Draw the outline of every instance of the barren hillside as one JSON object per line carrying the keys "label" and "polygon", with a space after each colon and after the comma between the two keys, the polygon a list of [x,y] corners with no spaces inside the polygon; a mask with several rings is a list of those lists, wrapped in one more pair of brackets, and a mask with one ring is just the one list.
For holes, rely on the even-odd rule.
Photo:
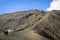
{"label": "barren hillside", "polygon": [[[60,40],[60,10],[55,10],[47,12],[46,12],[39,10],[30,10],[26,11],[16,12],[9,14],[0,15],[0,40]],[[4,34],[5,28],[7,28],[7,30],[16,30],[10,33],[6,36]],[[20,29],[21,29],[21,30],[20,31]]]}

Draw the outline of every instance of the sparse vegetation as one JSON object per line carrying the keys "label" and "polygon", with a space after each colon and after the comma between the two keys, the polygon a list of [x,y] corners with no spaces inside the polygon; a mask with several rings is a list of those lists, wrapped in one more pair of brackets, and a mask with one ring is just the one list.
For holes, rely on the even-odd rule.
{"label": "sparse vegetation", "polygon": [[[50,12],[39,11],[39,10],[29,10],[29,11],[23,11],[23,12],[15,12],[13,14],[5,14],[5,15],[2,15],[0,16],[0,40],[60,40],[60,11],[59,10],[51,11]],[[11,33],[7,37],[6,36],[4,36],[3,31],[4,29],[8,27],[8,29],[15,29],[15,30],[19,30],[18,32],[17,31],[16,32],[13,32]],[[29,30],[25,30],[25,29],[33,28]],[[22,29],[22,31],[19,30],[19,29]],[[31,26],[35,25],[34,27]],[[36,25],[35,24],[36,24]],[[25,31],[24,31],[25,30]]]}

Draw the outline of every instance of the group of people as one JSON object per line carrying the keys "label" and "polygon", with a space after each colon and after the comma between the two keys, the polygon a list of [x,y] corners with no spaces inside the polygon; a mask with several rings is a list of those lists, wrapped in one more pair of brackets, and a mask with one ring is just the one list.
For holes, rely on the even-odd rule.
{"label": "group of people", "polygon": [[4,30],[4,35],[7,36],[8,36],[8,34],[14,31],[14,30],[7,29],[9,30]]}
{"label": "group of people", "polygon": [[17,29],[19,30],[11,29],[5,29],[4,31],[4,35],[7,36],[8,36],[9,33],[15,32],[23,30],[24,29]]}

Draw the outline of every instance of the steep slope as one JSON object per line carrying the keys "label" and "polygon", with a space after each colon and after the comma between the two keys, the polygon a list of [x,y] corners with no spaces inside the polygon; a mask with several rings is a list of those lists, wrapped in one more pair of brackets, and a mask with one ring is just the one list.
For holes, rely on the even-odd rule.
{"label": "steep slope", "polygon": [[51,11],[47,13],[48,15],[49,16],[45,16],[44,20],[41,21],[40,19],[41,22],[33,29],[38,31],[36,32],[43,36],[52,40],[60,40],[60,14],[59,10],[55,11],[57,10],[52,10],[54,11]]}
{"label": "steep slope", "polygon": [[[19,26],[20,25],[21,27],[21,25],[29,22],[30,20],[35,19],[36,16],[41,15],[42,16],[43,15],[40,11],[36,10],[28,10],[30,11],[19,12],[21,13],[18,12],[11,14],[4,15],[0,16],[0,21],[1,25],[0,23],[1,29],[7,28],[5,27],[8,27],[13,28],[13,29]],[[3,27],[4,27],[5,28],[3,28]]]}
{"label": "steep slope", "polygon": [[[55,10],[48,12],[41,11],[37,10],[30,10],[28,11],[16,12],[12,14],[8,14],[2,15],[0,17],[0,40],[60,40],[60,10]],[[12,30],[12,29],[17,31],[10,33],[8,34],[10,35],[6,36],[4,35],[3,32],[5,29],[6,28],[7,28],[11,30]],[[21,32],[20,30],[21,28]]]}
{"label": "steep slope", "polygon": [[[26,36],[25,34],[27,33],[30,33],[30,31],[28,32],[27,30],[26,32],[12,32],[11,34],[8,35],[8,37],[6,37],[4,36],[3,32],[5,30],[5,28],[7,28],[11,30],[13,29],[14,30],[15,29],[15,30],[19,30],[20,28],[24,28],[26,27],[29,28],[32,24],[34,24],[45,15],[43,14],[44,12],[43,11],[39,11],[39,10],[29,10],[29,11],[24,11],[24,12],[17,12],[12,14],[5,14],[5,15],[2,15],[0,16],[0,33],[1,33],[0,38],[1,40],[25,40],[26,39],[26,40],[33,40],[32,38],[30,38],[30,36]],[[32,35],[35,36],[36,35],[36,37],[34,37],[35,39],[34,40],[37,40],[40,39],[40,38],[37,37],[41,37],[38,34],[35,34],[34,32],[31,32],[32,34],[30,34],[32,36]],[[12,38],[12,37],[14,37]],[[27,37],[29,37],[27,38]],[[29,27],[28,26],[29,26]],[[25,35],[25,36],[24,36]],[[16,38],[16,39],[15,38]],[[37,39],[36,39],[37,38]]]}

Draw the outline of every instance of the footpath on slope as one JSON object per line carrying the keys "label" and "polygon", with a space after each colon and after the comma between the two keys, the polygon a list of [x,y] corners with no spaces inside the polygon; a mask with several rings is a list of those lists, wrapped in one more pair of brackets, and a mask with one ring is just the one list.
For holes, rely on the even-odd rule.
{"label": "footpath on slope", "polygon": [[[41,18],[40,15],[35,18],[35,19],[31,21],[26,24],[22,25],[19,29],[19,26],[16,30],[16,31],[20,31],[21,30],[22,31],[29,30],[33,28],[38,24],[44,20],[44,19],[48,17],[49,13],[46,14],[46,15]],[[39,21],[36,21],[37,20]],[[44,28],[44,27],[43,26],[43,28]],[[42,28],[42,30],[43,30],[43,29]]]}

